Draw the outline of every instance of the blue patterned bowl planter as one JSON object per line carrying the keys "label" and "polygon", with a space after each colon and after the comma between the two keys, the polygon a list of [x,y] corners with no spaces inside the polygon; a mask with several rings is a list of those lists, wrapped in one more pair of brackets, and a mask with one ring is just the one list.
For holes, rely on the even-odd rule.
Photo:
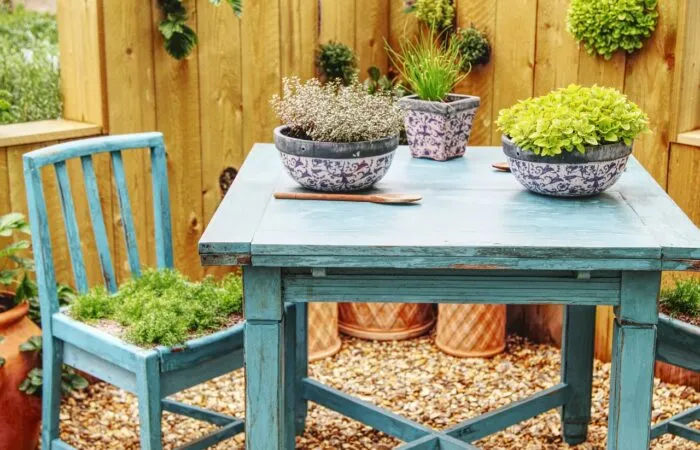
{"label": "blue patterned bowl planter", "polygon": [[367,189],[383,178],[389,169],[399,142],[398,135],[370,141],[344,143],[311,141],[287,136],[289,126],[279,126],[274,131],[274,141],[286,170],[295,181],[307,189],[326,192],[347,192]]}
{"label": "blue patterned bowl planter", "polygon": [[405,125],[408,142],[413,158],[426,158],[443,161],[463,156],[470,136],[473,121],[480,104],[480,98],[474,96],[454,94],[449,94],[446,102],[420,100],[417,95],[413,95],[401,98],[398,104],[406,111]]}
{"label": "blue patterned bowl planter", "polygon": [[580,197],[596,195],[613,185],[620,177],[624,171],[629,157],[632,152],[632,145],[628,146],[621,143],[587,147],[584,155],[577,151],[571,152],[564,152],[556,156],[541,156],[527,150],[522,149],[513,143],[507,136],[503,136],[502,140],[504,152],[508,158],[511,171],[518,181],[529,190],[540,194],[559,197]]}

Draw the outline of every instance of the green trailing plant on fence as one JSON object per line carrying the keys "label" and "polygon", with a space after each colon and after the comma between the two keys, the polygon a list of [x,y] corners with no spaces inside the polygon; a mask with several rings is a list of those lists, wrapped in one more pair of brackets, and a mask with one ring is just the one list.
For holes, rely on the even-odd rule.
{"label": "green trailing plant on fence", "polygon": [[421,100],[438,101],[443,101],[452,90],[467,74],[461,72],[461,62],[460,51],[457,40],[451,39],[443,43],[439,43],[434,32],[421,33],[415,41],[404,40],[400,45],[400,51],[395,51],[387,43],[385,46],[393,65],[410,88]]}
{"label": "green trailing plant on fence", "polygon": [[[198,40],[196,33],[187,23],[189,19],[189,14],[182,0],[157,0],[158,4],[163,16],[158,28],[164,40],[164,47],[171,56],[179,60],[183,59],[189,55],[197,44]],[[223,0],[230,5],[235,15],[240,18],[242,11],[242,0]],[[221,6],[222,0],[209,0],[212,5]]]}
{"label": "green trailing plant on fence", "polygon": [[93,323],[102,320],[113,321],[123,328],[124,338],[137,345],[144,346],[162,345],[173,346],[183,343],[189,338],[222,328],[228,324],[232,314],[240,314],[242,309],[242,282],[239,275],[231,275],[219,282],[209,277],[198,283],[191,282],[178,272],[170,269],[157,270],[147,269],[140,277],[131,279],[122,285],[115,294],[110,294],[101,286],[77,297],[70,309],[71,316],[83,322]]}
{"label": "green trailing plant on fence", "polygon": [[700,279],[691,278],[687,279],[677,279],[674,288],[662,291],[661,302],[672,315],[677,314],[692,316],[700,316]]}
{"label": "green trailing plant on fence", "polygon": [[415,13],[417,19],[427,25],[430,29],[437,30],[445,30],[453,27],[455,16],[455,9],[452,0],[417,0],[410,4],[406,4],[406,10]]}
{"label": "green trailing plant on fence", "polygon": [[484,34],[472,25],[471,27],[464,29],[459,29],[456,34],[452,37],[459,49],[462,67],[462,71],[468,73],[474,66],[487,64],[490,58],[491,48],[488,40]]}
{"label": "green trailing plant on fence", "polygon": [[643,47],[644,41],[653,33],[658,21],[657,0],[572,0],[568,11],[567,26],[570,33],[579,41],[583,43],[588,53],[592,55],[601,55],[606,59],[610,59],[615,51],[622,50],[631,53]]}
{"label": "green trailing plant on fence", "polygon": [[346,86],[350,84],[357,75],[357,57],[350,47],[341,43],[331,41],[327,43],[320,45],[318,50],[317,63],[319,69],[325,82],[339,80]]}
{"label": "green trailing plant on fence", "polygon": [[569,87],[556,90],[546,95],[521,101],[511,107],[500,111],[497,123],[501,131],[509,137],[521,148],[545,156],[555,156],[565,152],[577,151],[585,154],[586,147],[621,142],[630,145],[634,137],[647,130],[648,117],[637,105],[627,99],[625,95],[614,89],[595,86],[585,87],[570,85]]}
{"label": "green trailing plant on fence", "polygon": [[27,11],[19,4],[16,8],[10,9],[6,6],[0,6],[0,125],[46,119],[54,119],[61,116],[62,106],[60,91],[57,24],[53,15]]}

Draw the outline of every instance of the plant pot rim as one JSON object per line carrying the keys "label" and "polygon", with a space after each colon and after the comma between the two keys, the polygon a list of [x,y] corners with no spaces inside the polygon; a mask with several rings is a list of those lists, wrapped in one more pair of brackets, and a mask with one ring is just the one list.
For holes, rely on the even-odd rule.
{"label": "plant pot rim", "polygon": [[275,128],[273,132],[275,146],[280,152],[291,155],[305,157],[331,159],[345,159],[364,158],[384,155],[392,152],[399,146],[399,134],[369,141],[347,142],[332,142],[305,140],[286,135],[284,132],[290,128],[289,125],[282,125]]}
{"label": "plant pot rim", "polygon": [[[8,327],[17,322],[26,316],[27,316],[29,309],[29,303],[26,301],[22,301],[22,302],[6,311],[0,313],[0,328]],[[0,290],[0,297],[5,296],[10,297],[14,297],[13,293],[9,291]]]}
{"label": "plant pot rim", "polygon": [[448,115],[467,110],[477,108],[480,104],[480,97],[454,93],[450,93],[446,96],[453,101],[448,102],[440,101],[431,101],[419,99],[415,94],[400,98],[398,101],[399,106],[407,110],[420,111],[444,115]]}
{"label": "plant pot rim", "polygon": [[510,158],[523,161],[548,163],[551,164],[578,164],[596,162],[614,161],[629,156],[632,152],[632,145],[627,145],[623,143],[611,143],[585,147],[587,153],[583,154],[577,151],[565,152],[555,156],[546,156],[538,155],[529,150],[525,150],[516,145],[506,134],[502,135],[503,152]]}

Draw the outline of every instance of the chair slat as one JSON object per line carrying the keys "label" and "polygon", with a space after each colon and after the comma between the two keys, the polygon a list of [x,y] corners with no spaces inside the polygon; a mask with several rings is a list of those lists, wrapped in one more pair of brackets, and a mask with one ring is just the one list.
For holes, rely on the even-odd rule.
{"label": "chair slat", "polygon": [[156,237],[156,256],[158,268],[169,268],[173,267],[172,233],[171,227],[170,204],[167,173],[167,165],[165,149],[163,145],[151,147],[152,182],[154,209],[155,237]]}
{"label": "chair slat", "polygon": [[121,151],[118,150],[111,153],[113,168],[118,195],[121,219],[124,235],[130,269],[133,276],[140,276],[140,265],[134,221],[132,213],[124,167]]}
{"label": "chair slat", "polygon": [[91,220],[104,282],[110,292],[116,292],[116,281],[115,274],[107,237],[107,233],[100,200],[99,195],[99,191],[92,159],[91,155],[81,156],[81,163],[83,171],[86,191]]}
{"label": "chair slat", "polygon": [[65,161],[55,163],[55,171],[59,187],[60,197],[69,250],[71,259],[73,272],[77,290],[82,293],[87,292],[88,286],[86,271],[81,246],[81,242],[76,218],[74,202],[71,192],[70,181]]}

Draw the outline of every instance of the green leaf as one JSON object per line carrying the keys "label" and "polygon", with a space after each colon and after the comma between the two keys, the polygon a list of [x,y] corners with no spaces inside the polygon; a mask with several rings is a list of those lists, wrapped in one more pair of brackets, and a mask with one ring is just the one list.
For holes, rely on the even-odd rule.
{"label": "green leaf", "polygon": [[237,17],[241,17],[243,12],[243,7],[242,0],[227,0],[227,1],[231,7],[234,13]]}
{"label": "green leaf", "polygon": [[42,350],[42,345],[41,336],[31,336],[25,343],[20,344],[19,349],[22,352],[33,352]]}
{"label": "green leaf", "polygon": [[178,32],[173,34],[170,39],[166,39],[165,44],[165,49],[170,55],[179,60],[183,59],[190,54],[197,43],[197,37],[193,30],[188,25],[182,25],[182,32]]}
{"label": "green leaf", "polygon": [[20,384],[19,386],[19,390],[25,392],[25,394],[27,390],[31,385],[30,380],[29,378],[25,378]]}
{"label": "green leaf", "polygon": [[375,66],[371,66],[368,70],[368,74],[371,80],[375,81],[375,82],[379,81],[380,77],[381,77],[381,73],[379,68]]}
{"label": "green leaf", "polygon": [[2,366],[3,368],[6,362],[6,359],[4,357],[0,356],[0,369]]}
{"label": "green leaf", "polygon": [[182,24],[174,21],[164,20],[159,24],[158,28],[161,33],[166,40],[171,39],[174,34],[177,33],[182,32]]}
{"label": "green leaf", "polygon": [[71,384],[72,388],[78,390],[82,390],[88,387],[89,385],[88,380],[82,377],[83,376],[75,375],[71,380]]}

